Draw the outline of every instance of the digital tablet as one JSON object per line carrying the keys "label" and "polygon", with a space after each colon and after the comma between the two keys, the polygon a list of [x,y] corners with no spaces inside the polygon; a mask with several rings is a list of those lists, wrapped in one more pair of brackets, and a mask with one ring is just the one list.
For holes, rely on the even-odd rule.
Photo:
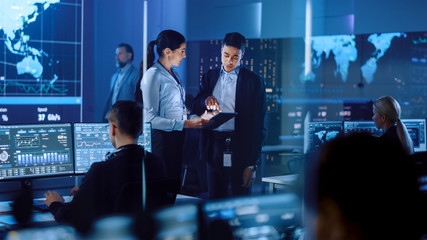
{"label": "digital tablet", "polygon": [[218,127],[224,123],[237,115],[237,113],[225,112],[220,112],[211,118],[208,123],[204,126],[204,129],[214,129]]}

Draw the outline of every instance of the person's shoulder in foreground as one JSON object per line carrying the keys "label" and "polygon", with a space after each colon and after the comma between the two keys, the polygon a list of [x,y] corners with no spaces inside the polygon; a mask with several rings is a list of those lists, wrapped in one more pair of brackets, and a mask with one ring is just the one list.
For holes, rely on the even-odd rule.
{"label": "person's shoulder in foreground", "polygon": [[309,162],[316,165],[307,175],[308,179],[305,191],[308,195],[307,200],[309,212],[317,212],[316,221],[316,234],[318,240],[330,239],[419,239],[423,232],[426,233],[425,216],[426,210],[423,196],[419,190],[415,169],[408,157],[394,141],[381,140],[375,137],[362,134],[354,134],[339,137],[326,144],[318,156],[314,156]]}

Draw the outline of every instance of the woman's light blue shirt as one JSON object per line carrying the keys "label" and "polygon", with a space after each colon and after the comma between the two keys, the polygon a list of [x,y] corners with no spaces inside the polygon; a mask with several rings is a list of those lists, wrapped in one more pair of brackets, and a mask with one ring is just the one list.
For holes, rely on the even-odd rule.
{"label": "woman's light blue shirt", "polygon": [[[177,130],[182,131],[186,117],[186,109],[183,100],[185,96],[185,91],[181,85],[177,83],[173,76],[159,63],[156,63],[147,70],[142,79],[140,89],[141,87],[143,98],[143,108],[144,122],[151,122],[152,128],[160,130],[169,131]],[[179,79],[177,72],[172,69],[175,76]]]}

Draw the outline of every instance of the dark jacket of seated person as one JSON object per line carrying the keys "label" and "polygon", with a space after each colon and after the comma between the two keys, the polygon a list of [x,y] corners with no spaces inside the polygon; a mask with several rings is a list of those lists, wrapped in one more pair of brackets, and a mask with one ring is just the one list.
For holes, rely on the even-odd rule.
{"label": "dark jacket of seated person", "polygon": [[75,193],[72,201],[65,204],[63,198],[57,193],[53,191],[48,191],[45,195],[46,199],[45,202],[57,221],[69,224],[75,227],[78,232],[85,233],[89,232],[93,222],[102,217],[114,214],[136,214],[141,213],[143,208],[142,203],[142,163],[145,163],[147,199],[146,210],[152,210],[160,205],[163,196],[159,196],[158,192],[166,194],[161,186],[156,188],[157,192],[153,191],[151,184],[159,182],[164,182],[165,176],[165,168],[163,162],[151,157],[152,155],[145,152],[142,146],[137,145],[138,138],[142,131],[142,108],[138,103],[131,101],[117,101],[108,114],[109,126],[109,137],[112,144],[116,149],[114,153],[110,155],[106,161],[102,162],[97,162],[93,164],[84,178],[79,188]]}
{"label": "dark jacket of seated person", "polygon": [[[50,211],[58,222],[63,222],[68,223],[76,228],[79,232],[87,232],[94,221],[99,218],[110,214],[121,213],[135,213],[142,208],[142,202],[133,200],[141,199],[142,193],[142,189],[138,187],[139,191],[133,191],[129,196],[124,193],[127,184],[132,183],[140,183],[142,180],[142,161],[144,154],[144,149],[138,145],[131,144],[121,147],[104,162],[98,162],[93,164],[83,180],[79,188],[72,201],[68,203],[54,202],[49,207]],[[145,158],[147,182],[161,180],[161,176],[164,176],[164,170],[160,162]],[[128,204],[127,200],[140,203],[135,206],[126,206],[122,204]],[[121,203],[121,197],[131,198],[133,199],[126,199]],[[147,196],[149,203],[152,196]],[[148,204],[146,208],[152,208]]]}

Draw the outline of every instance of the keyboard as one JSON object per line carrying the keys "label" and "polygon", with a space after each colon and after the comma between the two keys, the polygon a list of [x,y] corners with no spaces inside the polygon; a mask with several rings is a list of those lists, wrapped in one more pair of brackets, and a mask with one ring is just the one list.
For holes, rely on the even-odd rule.
{"label": "keyboard", "polygon": [[[40,198],[38,199],[34,199],[33,202],[33,209],[40,212],[47,212],[49,211],[49,207],[44,203],[43,202],[39,202],[39,200],[45,200],[45,198]],[[70,202],[73,198],[73,196],[63,196],[64,202],[66,203]]]}
{"label": "keyboard", "polygon": [[[45,200],[45,198],[39,198],[37,199],[33,199],[33,209],[40,212],[47,212],[49,211],[49,207],[44,203],[42,202],[38,202],[41,200]],[[73,196],[63,196],[64,200],[65,204],[66,203],[70,202],[73,198]],[[14,204],[15,203],[11,202],[9,204],[12,208]]]}
{"label": "keyboard", "polygon": [[33,209],[37,211],[43,212],[47,212],[49,211],[49,207],[44,203],[43,202],[39,202],[39,200],[33,200]]}

